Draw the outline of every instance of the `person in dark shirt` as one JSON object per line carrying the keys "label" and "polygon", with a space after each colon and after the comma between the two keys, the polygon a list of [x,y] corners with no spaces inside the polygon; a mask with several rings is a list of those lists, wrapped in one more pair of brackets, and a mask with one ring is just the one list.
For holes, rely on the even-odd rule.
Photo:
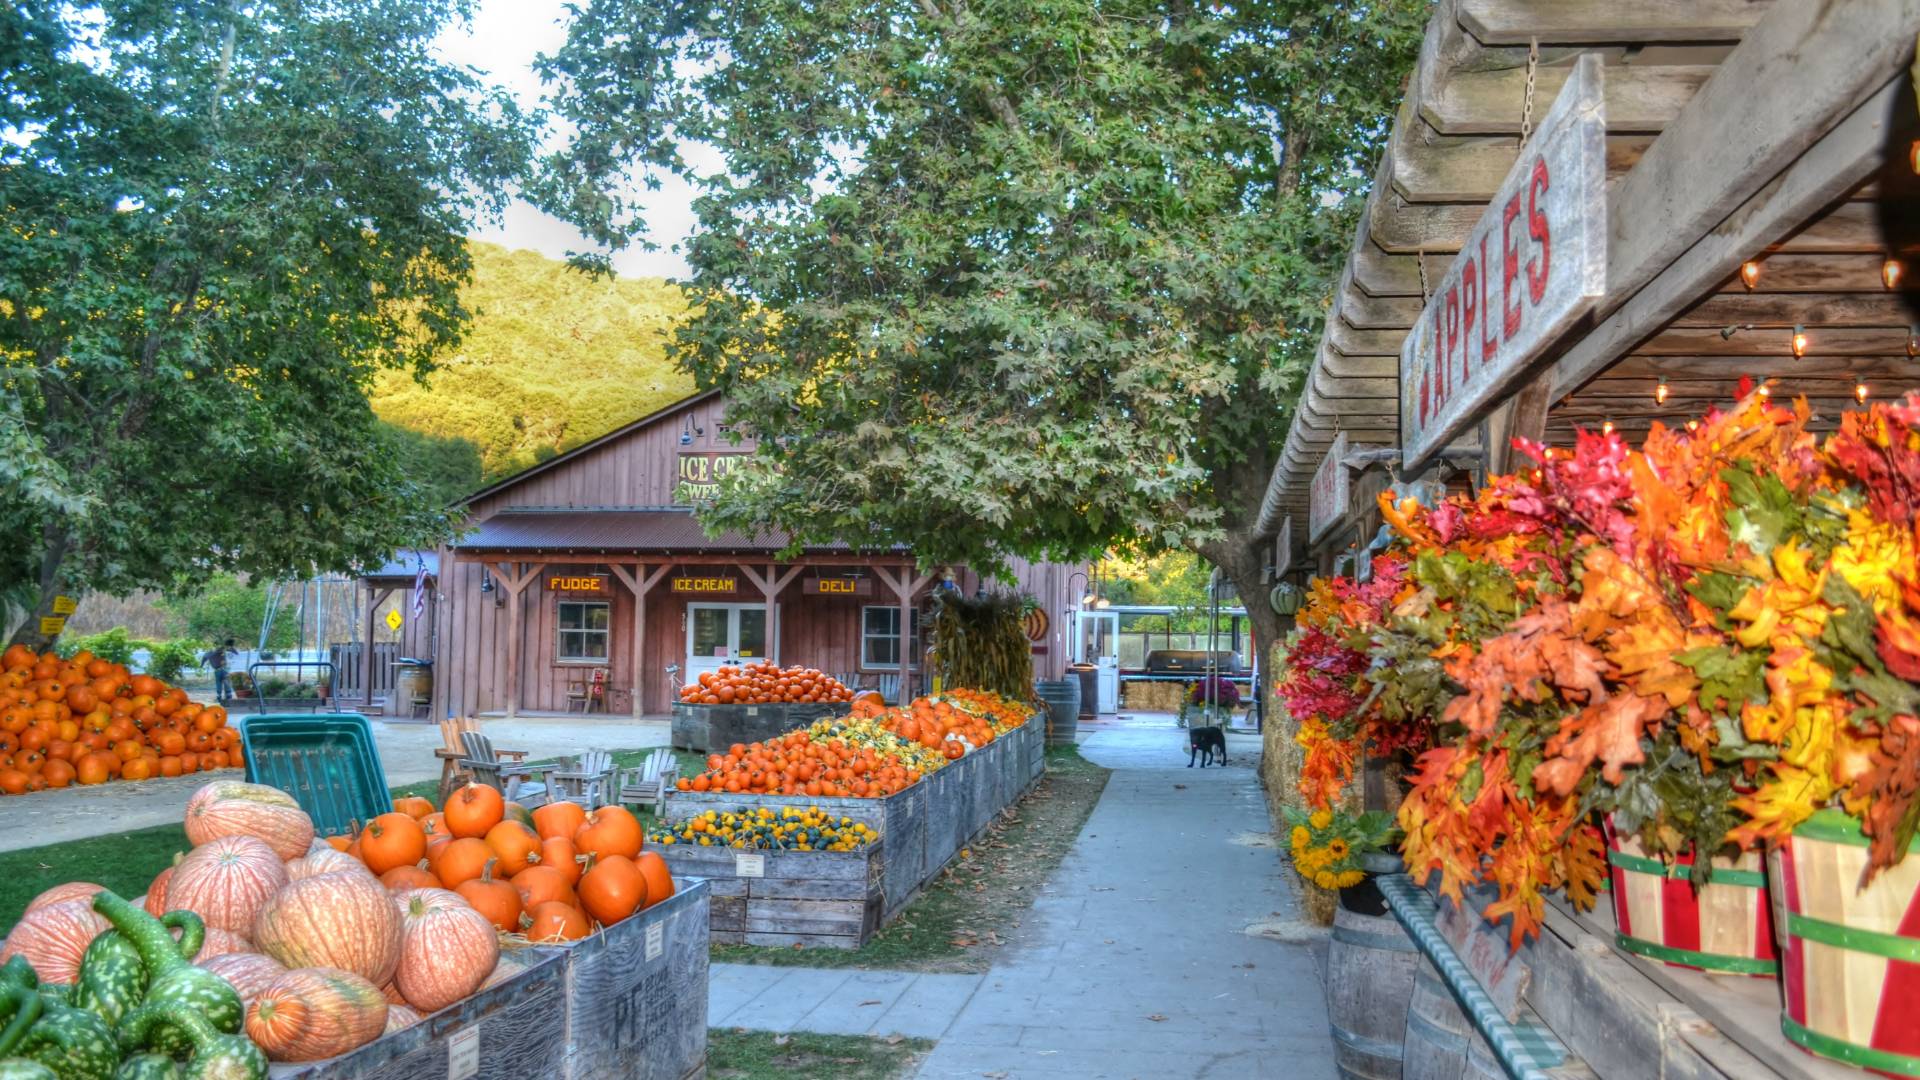
{"label": "person in dark shirt", "polygon": [[210,668],[214,675],[217,701],[223,704],[229,700],[231,693],[228,682],[228,654],[237,652],[235,639],[229,637],[223,644],[207,651],[201,658],[201,662]]}

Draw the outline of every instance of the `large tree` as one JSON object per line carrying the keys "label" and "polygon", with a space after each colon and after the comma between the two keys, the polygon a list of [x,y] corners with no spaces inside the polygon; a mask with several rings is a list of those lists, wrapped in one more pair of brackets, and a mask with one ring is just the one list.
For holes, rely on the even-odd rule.
{"label": "large tree", "polygon": [[[360,0],[346,5],[287,0],[108,0],[97,4],[19,0],[0,13],[0,595],[24,596],[39,617],[62,591],[167,588],[221,569],[271,577],[378,561],[398,545],[429,542],[446,527],[438,508],[419,499],[367,406],[366,389],[378,369],[425,371],[468,321],[457,292],[470,269],[464,236],[474,216],[495,209],[530,157],[530,126],[507,99],[434,55],[432,39],[468,6],[460,0]],[[15,637],[40,644],[39,618],[30,618]]]}
{"label": "large tree", "polygon": [[[1425,20],[1425,0],[1161,0],[819,0],[588,0],[577,13],[565,48],[547,61],[556,106],[578,133],[567,152],[550,162],[544,200],[608,247],[647,239],[633,193],[637,174],[679,169],[705,184],[690,250],[692,315],[678,335],[678,357],[700,382],[730,396],[734,429],[760,439],[757,467],[737,470],[708,519],[717,526],[780,525],[800,539],[908,543],[927,560],[993,568],[1012,555],[1080,560],[1111,548],[1187,546],[1218,566],[1248,599],[1262,640],[1278,635],[1260,580],[1266,543],[1254,521],[1360,200]],[[722,166],[696,169],[715,150]]]}

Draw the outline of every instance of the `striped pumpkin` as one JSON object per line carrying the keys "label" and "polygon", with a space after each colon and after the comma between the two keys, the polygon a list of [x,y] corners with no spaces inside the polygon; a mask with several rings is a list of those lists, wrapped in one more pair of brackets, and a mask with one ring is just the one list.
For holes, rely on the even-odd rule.
{"label": "striped pumpkin", "polygon": [[286,967],[271,957],[254,952],[234,952],[209,958],[204,956],[195,965],[220,976],[233,986],[242,1000],[243,1008],[250,1007],[253,1002],[266,988],[287,971]]}
{"label": "striped pumpkin", "polygon": [[391,898],[379,881],[367,873],[346,872],[325,874],[289,883],[271,898],[256,916],[251,937],[259,949],[291,968],[334,967],[353,972],[380,986],[392,977],[399,960],[401,920]]}
{"label": "striped pumpkin", "polygon": [[402,946],[394,982],[408,1003],[424,1013],[432,1013],[472,994],[492,973],[499,959],[498,933],[492,923],[454,892],[430,888],[408,890],[394,895],[393,902],[402,919]]}
{"label": "striped pumpkin", "polygon": [[108,921],[95,912],[90,898],[78,897],[54,902],[25,913],[0,945],[0,964],[16,956],[24,956],[43,983],[71,984],[76,978],[83,955],[96,936],[110,927]]}
{"label": "striped pumpkin", "polygon": [[249,1006],[245,1022],[246,1033],[273,1061],[292,1062],[321,1060],[346,1053],[380,1036],[386,1028],[388,1004],[377,986],[357,974],[332,968],[316,967],[289,971],[274,980]]}
{"label": "striped pumpkin", "polygon": [[311,850],[304,856],[286,862],[287,873],[290,880],[298,880],[326,873],[343,872],[353,872],[370,873],[364,864],[350,855],[323,844],[319,847]]}
{"label": "striped pumpkin", "polygon": [[1620,834],[1610,823],[1607,831],[1611,890],[1618,927],[1616,942],[1622,949],[1666,964],[1717,973],[1773,977],[1778,967],[1765,876],[1759,854],[1745,853],[1736,862],[1716,857],[1709,883],[1696,891],[1693,883],[1694,859],[1687,855],[1669,862],[1649,856],[1634,836]]}
{"label": "striped pumpkin", "polygon": [[1868,859],[1867,842],[1856,821],[1838,810],[1821,810],[1770,855],[1770,871],[1778,895],[1776,916],[1782,927],[1783,1031],[1806,1050],[1887,1076],[1920,1077],[1920,899],[1920,838],[1913,841],[1904,860],[1879,872],[1865,889],[1857,888]]}
{"label": "striped pumpkin", "polygon": [[169,910],[189,910],[200,916],[209,928],[225,930],[244,936],[250,932],[255,917],[268,900],[289,882],[286,866],[271,847],[261,840],[244,834],[219,837],[197,847],[176,867],[166,887],[165,902]]}
{"label": "striped pumpkin", "polygon": [[307,852],[315,834],[311,819],[290,795],[269,786],[232,781],[219,781],[202,786],[188,801],[184,826],[188,838],[196,847],[223,836],[248,835],[265,841],[283,861],[301,856]]}
{"label": "striped pumpkin", "polygon": [[103,886],[85,882],[71,882],[51,887],[36,896],[27,904],[23,914],[51,904],[67,900],[84,898],[90,900],[93,895],[103,890]]}

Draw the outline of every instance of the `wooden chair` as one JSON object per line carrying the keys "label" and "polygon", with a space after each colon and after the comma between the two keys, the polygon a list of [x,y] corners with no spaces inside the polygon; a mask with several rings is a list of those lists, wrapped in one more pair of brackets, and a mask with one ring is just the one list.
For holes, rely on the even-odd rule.
{"label": "wooden chair", "polygon": [[656,814],[662,812],[666,800],[675,788],[679,775],[679,760],[668,748],[657,748],[647,758],[640,767],[622,772],[618,788],[618,801],[623,804],[632,804],[644,807],[650,806]]}
{"label": "wooden chair", "polygon": [[583,752],[577,761],[569,761],[560,768],[547,773],[545,778],[551,787],[551,798],[557,801],[573,802],[589,810],[605,805],[609,797],[614,794],[615,770],[611,753],[596,749]]}
{"label": "wooden chair", "polygon": [[528,778],[537,775],[533,768],[518,762],[510,763],[503,761],[487,736],[477,729],[461,732],[462,741],[467,753],[459,763],[472,777],[475,782],[485,784],[500,791],[505,799],[531,808],[551,802],[552,795],[548,783],[527,783]]}
{"label": "wooden chair", "polygon": [[597,706],[602,712],[606,711],[606,699],[608,668],[597,667],[584,677],[577,671],[571,677],[566,700],[566,712],[572,712],[576,703],[580,705],[583,714],[591,713]]}
{"label": "wooden chair", "polygon": [[[444,745],[433,752],[443,763],[440,787],[443,805],[445,794],[467,775],[459,764],[470,755],[462,739],[463,732],[479,731],[479,721],[471,718],[450,718],[439,722]],[[525,751],[496,749],[497,760],[517,765],[527,756]]]}
{"label": "wooden chair", "polygon": [[895,673],[891,674],[883,673],[878,676],[878,691],[887,703],[893,705],[906,704],[900,700],[902,684],[902,675]]}

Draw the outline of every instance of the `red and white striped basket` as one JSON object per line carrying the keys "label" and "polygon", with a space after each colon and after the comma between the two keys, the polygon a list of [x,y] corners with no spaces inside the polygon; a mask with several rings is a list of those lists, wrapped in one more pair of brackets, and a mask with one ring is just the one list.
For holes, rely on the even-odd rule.
{"label": "red and white striped basket", "polygon": [[1836,810],[1820,810],[1771,854],[1770,867],[1782,931],[1783,1032],[1803,1048],[1889,1077],[1920,1077],[1920,839],[1915,840],[1904,860],[1880,872],[1864,890],[1858,887],[1869,854],[1857,821]]}
{"label": "red and white striped basket", "polygon": [[1778,971],[1773,923],[1762,859],[1757,853],[1746,853],[1736,860],[1715,858],[1709,883],[1696,891],[1692,879],[1694,858],[1687,856],[1668,862],[1648,855],[1634,836],[1620,834],[1609,821],[1606,829],[1613,901],[1618,927],[1616,942],[1621,949],[1667,964],[1710,972],[1772,978]]}

